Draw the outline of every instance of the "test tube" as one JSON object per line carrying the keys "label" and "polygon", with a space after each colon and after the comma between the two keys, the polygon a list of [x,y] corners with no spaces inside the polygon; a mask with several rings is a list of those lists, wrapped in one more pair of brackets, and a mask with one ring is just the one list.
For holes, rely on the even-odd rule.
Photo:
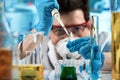
{"label": "test tube", "polygon": [[[36,54],[37,56],[36,55],[37,59],[37,63],[42,63],[42,54],[43,48],[42,50],[43,45],[42,47],[43,41],[44,32],[35,32],[37,33],[32,33],[34,37],[33,36],[34,40],[35,41],[32,43],[36,45],[38,49],[37,48],[38,53],[39,53],[41,54]],[[34,58],[33,59],[34,61]]]}
{"label": "test tube", "polygon": [[[94,15],[92,16],[90,16],[90,24],[91,22],[90,31],[90,36],[92,37],[91,40],[91,46],[94,44],[99,45],[98,36],[99,27],[98,26],[98,16]],[[94,57],[93,48],[91,47],[90,61],[92,63],[89,65],[92,65],[92,64]],[[90,74],[94,73],[92,71],[92,67],[90,66],[91,70],[90,69]],[[96,78],[90,77],[90,80],[94,80]],[[100,58],[100,60],[99,64],[101,65],[102,64],[101,60],[101,56]],[[99,54],[101,55],[101,53]],[[95,39],[92,39],[93,38]],[[99,79],[100,79],[100,78],[99,77]]]}
{"label": "test tube", "polygon": [[[98,22],[99,17],[96,15],[91,16],[91,20],[90,21],[93,21],[91,22],[92,24],[91,24],[91,35],[95,40],[94,41],[96,45],[99,45],[98,33],[99,34],[99,25],[98,24],[100,24]],[[100,57],[100,64],[102,64],[102,62],[101,62],[101,57]],[[91,42],[91,46],[93,43]],[[101,52],[103,48],[101,48]],[[92,41],[92,40],[91,40]]]}

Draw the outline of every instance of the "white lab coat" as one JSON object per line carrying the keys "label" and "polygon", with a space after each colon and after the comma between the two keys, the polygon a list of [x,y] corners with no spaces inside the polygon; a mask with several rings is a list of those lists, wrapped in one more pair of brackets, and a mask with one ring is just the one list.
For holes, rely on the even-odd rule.
{"label": "white lab coat", "polygon": [[[46,37],[43,39],[43,43],[42,58],[42,63],[44,66],[46,70],[53,70],[55,68],[55,64],[59,62],[57,61],[62,59],[62,57],[58,54],[60,53],[56,53],[56,51],[52,43],[51,44],[51,39],[50,41],[48,37]],[[99,43],[102,49],[102,51],[108,50],[105,52],[110,52],[111,50],[111,43],[110,45],[111,41],[111,34],[107,32],[102,32],[99,36]],[[36,51],[37,56],[39,56],[40,55],[39,50],[39,48],[36,48],[35,53]],[[75,55],[77,54],[73,55],[77,58],[80,56],[79,54]],[[24,59],[21,61],[25,62]],[[85,58],[80,58],[83,59]]]}
{"label": "white lab coat", "polygon": [[[27,58],[32,59],[35,57],[37,57],[41,55],[42,57],[42,64],[43,64],[45,69],[48,70],[53,70],[55,68],[55,64],[59,62],[57,61],[63,59],[60,55],[60,54],[56,52],[55,46],[52,44],[51,39],[50,41],[48,37],[46,37],[43,39],[43,43],[42,46],[43,44],[42,49],[42,53],[40,53],[39,49],[40,51],[40,47],[37,47],[35,50],[35,54],[33,55],[29,55],[20,61],[23,63],[26,63],[26,60]],[[77,59],[82,59],[84,58],[80,56],[82,55],[76,53],[72,55]],[[31,60],[29,60],[29,63],[31,63]],[[20,46],[22,42],[21,42],[19,46],[20,48]]]}
{"label": "white lab coat", "polygon": [[[33,57],[35,58],[39,56],[40,57],[42,58],[42,61],[41,61],[44,66],[45,69],[48,70],[52,70],[53,69],[53,65],[51,64],[50,59],[48,55],[48,51],[49,51],[48,47],[48,43],[49,39],[48,37],[44,37],[43,40],[43,42],[42,49],[40,49],[40,46],[38,46],[35,50],[35,54],[34,55],[30,54],[32,55],[28,55],[24,58],[19,61],[21,65],[22,64],[30,63],[31,65]],[[18,47],[20,51],[21,51],[20,48],[22,44],[23,41],[20,42]],[[42,52],[41,54],[39,50],[41,50],[42,50]],[[21,52],[19,53],[21,54]]]}

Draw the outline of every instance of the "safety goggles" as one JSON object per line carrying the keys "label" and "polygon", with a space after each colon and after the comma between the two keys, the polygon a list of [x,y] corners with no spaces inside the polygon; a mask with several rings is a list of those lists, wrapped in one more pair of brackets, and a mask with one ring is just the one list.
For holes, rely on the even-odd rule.
{"label": "safety goggles", "polygon": [[[87,26],[87,28],[91,27],[89,26],[89,22],[85,22],[85,23],[73,25],[66,25],[65,27],[67,28],[68,32],[73,32],[71,33],[76,34],[80,32],[80,31],[84,31],[84,30]],[[61,26],[53,25],[52,28],[52,32],[53,30],[54,34],[58,36],[62,36],[66,35],[66,34],[62,27]]]}

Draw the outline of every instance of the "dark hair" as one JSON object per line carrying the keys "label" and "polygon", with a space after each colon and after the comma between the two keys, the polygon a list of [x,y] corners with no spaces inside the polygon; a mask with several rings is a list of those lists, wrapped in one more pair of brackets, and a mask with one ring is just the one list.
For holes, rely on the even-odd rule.
{"label": "dark hair", "polygon": [[59,12],[62,14],[65,14],[75,10],[80,9],[83,11],[85,19],[87,22],[89,19],[89,1],[87,0],[57,0],[60,6]]}

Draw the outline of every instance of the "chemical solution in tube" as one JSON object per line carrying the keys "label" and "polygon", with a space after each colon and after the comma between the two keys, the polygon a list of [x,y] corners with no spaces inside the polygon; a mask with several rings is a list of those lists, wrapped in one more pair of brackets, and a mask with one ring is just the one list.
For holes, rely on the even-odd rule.
{"label": "chemical solution in tube", "polygon": [[120,80],[120,12],[112,12],[112,80]]}

